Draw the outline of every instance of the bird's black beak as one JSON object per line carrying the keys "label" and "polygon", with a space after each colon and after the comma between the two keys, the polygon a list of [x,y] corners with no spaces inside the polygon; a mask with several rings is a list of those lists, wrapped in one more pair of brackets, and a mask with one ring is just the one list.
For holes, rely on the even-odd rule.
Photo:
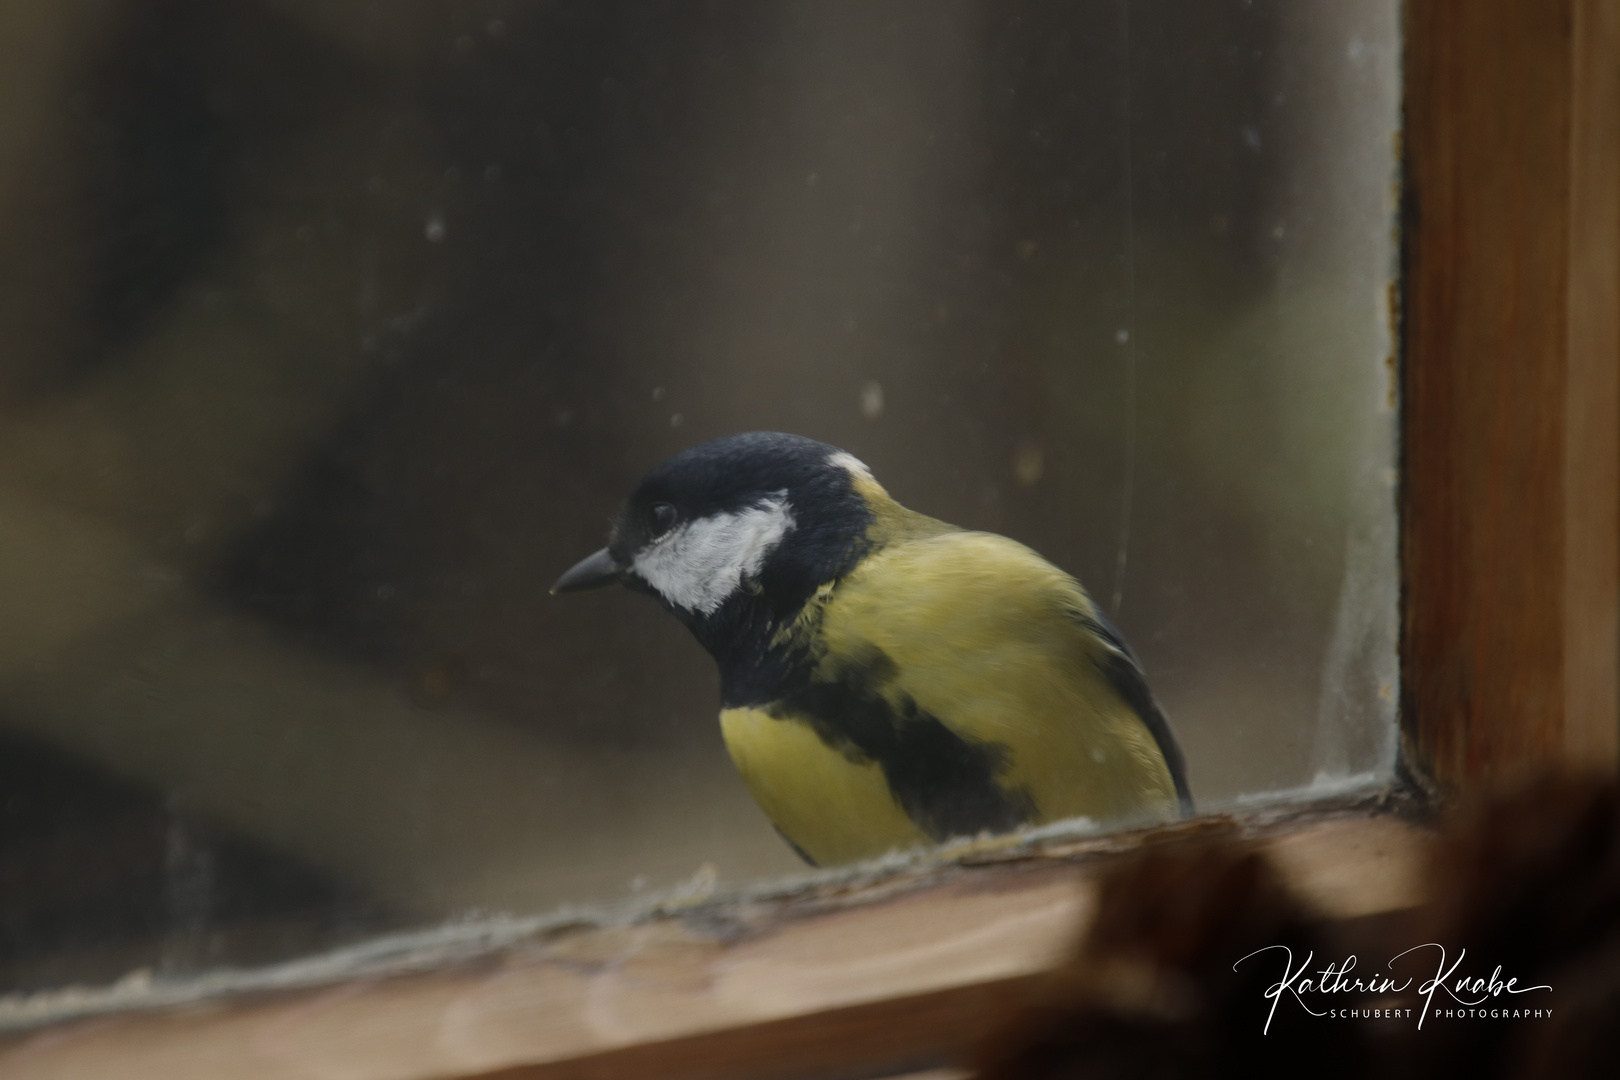
{"label": "bird's black beak", "polygon": [[582,560],[563,574],[550,589],[551,594],[582,591],[612,584],[621,580],[623,569],[607,548],[603,548]]}

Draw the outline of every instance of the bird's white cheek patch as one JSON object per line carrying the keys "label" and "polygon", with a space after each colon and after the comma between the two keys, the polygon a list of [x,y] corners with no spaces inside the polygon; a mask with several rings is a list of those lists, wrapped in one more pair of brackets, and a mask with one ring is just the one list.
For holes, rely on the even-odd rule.
{"label": "bird's white cheek patch", "polygon": [[756,576],[768,556],[795,524],[784,490],[742,511],[718,514],[686,523],[633,558],[632,570],[674,605],[698,613],[711,614],[749,577]]}

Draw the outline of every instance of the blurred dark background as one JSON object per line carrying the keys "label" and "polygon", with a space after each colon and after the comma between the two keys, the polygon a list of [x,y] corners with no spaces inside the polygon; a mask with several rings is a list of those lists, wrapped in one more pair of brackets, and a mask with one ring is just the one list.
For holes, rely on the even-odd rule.
{"label": "blurred dark background", "polygon": [[534,911],[672,885],[711,863],[729,884],[797,868],[733,775],[718,736],[711,662],[674,621],[633,595],[548,598],[555,575],[598,545],[618,501],[646,466],[691,443],[740,429],[786,429],[837,443],[866,461],[899,500],[932,516],[1017,537],[1078,575],[1131,638],[1181,734],[1202,805],[1387,770],[1393,757],[1394,575],[1388,311],[1397,101],[1394,3],[1259,0],[647,2],[18,1],[0,14],[0,991],[259,962],[473,911]]}

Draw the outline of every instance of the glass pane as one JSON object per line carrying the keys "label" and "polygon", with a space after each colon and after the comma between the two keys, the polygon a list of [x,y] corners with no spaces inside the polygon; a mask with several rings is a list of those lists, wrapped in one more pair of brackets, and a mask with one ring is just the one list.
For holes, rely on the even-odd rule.
{"label": "glass pane", "polygon": [[[157,985],[447,924],[493,940],[570,905],[703,893],[806,870],[739,778],[720,734],[717,666],[675,617],[631,590],[548,596],[557,575],[607,541],[608,524],[644,472],[683,448],[739,431],[790,431],[848,450],[907,508],[1019,540],[1079,579],[1132,646],[1185,751],[1191,793],[1205,811],[1308,786],[1381,782],[1392,770],[1396,687],[1392,287],[1398,68],[1395,0],[1297,4],[1271,0],[805,0],[742,5],[302,0],[76,5],[18,0],[0,30],[0,687],[0,993],[98,984]],[[0,1021],[41,1015],[13,995]]]}

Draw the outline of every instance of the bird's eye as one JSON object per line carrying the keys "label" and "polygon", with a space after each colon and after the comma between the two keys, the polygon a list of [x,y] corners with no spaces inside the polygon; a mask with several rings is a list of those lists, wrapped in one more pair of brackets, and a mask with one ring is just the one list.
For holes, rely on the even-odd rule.
{"label": "bird's eye", "polygon": [[661,536],[673,527],[678,516],[677,510],[673,505],[666,502],[659,502],[652,505],[651,512],[657,535]]}

